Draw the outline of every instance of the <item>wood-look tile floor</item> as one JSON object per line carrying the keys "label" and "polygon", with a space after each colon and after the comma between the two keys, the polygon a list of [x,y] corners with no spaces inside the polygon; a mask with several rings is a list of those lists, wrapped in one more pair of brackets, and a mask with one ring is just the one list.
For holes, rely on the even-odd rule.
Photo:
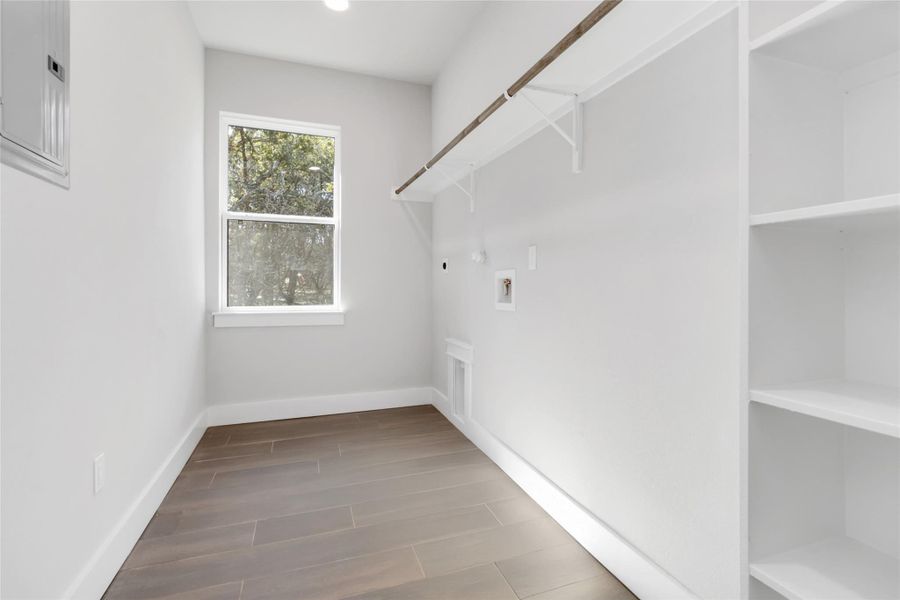
{"label": "wood-look tile floor", "polygon": [[105,600],[165,598],[171,600],[353,599],[462,600],[629,600],[635,597],[539,508],[511,480],[431,406],[387,410],[209,428],[157,512],[104,596]]}

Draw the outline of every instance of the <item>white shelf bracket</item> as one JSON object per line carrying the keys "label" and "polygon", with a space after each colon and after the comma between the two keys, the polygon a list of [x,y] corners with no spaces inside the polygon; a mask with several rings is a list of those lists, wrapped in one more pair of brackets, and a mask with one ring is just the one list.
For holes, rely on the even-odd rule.
{"label": "white shelf bracket", "polygon": [[467,189],[449,175],[443,169],[436,165],[429,168],[426,165],[426,171],[434,169],[446,179],[450,183],[456,187],[469,198],[469,206],[471,214],[475,212],[475,164],[471,163],[468,177],[469,181],[469,189]]}
{"label": "white shelf bracket", "polygon": [[516,96],[520,96],[528,102],[547,124],[551,126],[570,146],[572,150],[572,172],[576,174],[581,173],[582,169],[583,131],[582,117],[583,113],[583,107],[578,95],[567,91],[552,88],[537,86],[526,86],[526,89],[533,89],[539,91],[570,96],[572,104],[572,134],[570,135],[566,132],[522,90]]}

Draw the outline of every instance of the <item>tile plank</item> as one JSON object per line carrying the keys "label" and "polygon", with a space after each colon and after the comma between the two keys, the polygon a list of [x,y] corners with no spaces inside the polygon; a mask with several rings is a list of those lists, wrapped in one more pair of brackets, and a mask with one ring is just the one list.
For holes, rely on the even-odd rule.
{"label": "tile plank", "polygon": [[311,476],[319,474],[318,461],[301,461],[263,467],[221,472],[215,472],[208,487],[213,487],[217,488],[243,486],[270,486],[280,487],[297,483],[311,479]]}
{"label": "tile plank", "polygon": [[264,544],[299,538],[312,535],[353,528],[355,523],[349,506],[335,508],[261,520],[257,522],[256,534],[253,540],[254,545]]}
{"label": "tile plank", "polygon": [[444,419],[440,420],[433,419],[425,423],[415,423],[384,429],[369,425],[358,429],[338,432],[319,436],[274,440],[274,452],[294,451],[324,443],[345,444],[384,440],[399,439],[406,436],[421,436],[428,433],[445,432],[456,429]]}
{"label": "tile plank", "polygon": [[503,560],[552,546],[569,543],[573,539],[551,519],[547,517],[529,521],[421,544],[414,546],[427,577],[432,577],[478,565]]}
{"label": "tile plank", "polygon": [[448,425],[452,428],[458,430],[456,427],[451,424],[438,412],[433,414],[415,415],[396,418],[385,418],[374,421],[378,430],[385,434],[395,430],[405,430],[417,427],[423,428],[438,424]]}
{"label": "tile plank", "polygon": [[417,427],[415,433],[408,433],[400,435],[381,435],[358,439],[352,439],[339,444],[342,456],[381,449],[422,446],[432,445],[439,442],[462,441],[468,441],[458,430],[442,425],[440,429],[423,432]]}
{"label": "tile plank", "polygon": [[226,445],[230,436],[230,432],[208,428],[199,441],[197,447],[200,448],[208,448]]}
{"label": "tile plank", "polygon": [[169,494],[176,493],[182,491],[207,488],[211,483],[215,473],[211,471],[193,473],[189,472],[183,472],[178,476],[170,489]]}
{"label": "tile plank", "polygon": [[360,421],[355,413],[337,413],[339,414],[322,415],[316,416],[274,420],[219,426],[214,429],[241,434],[262,432],[275,430],[276,431],[293,428],[316,431],[325,430],[332,426],[342,424],[351,424]]}
{"label": "tile plank", "polygon": [[128,569],[232,550],[239,547],[249,547],[253,536],[255,524],[251,522],[236,525],[204,530],[190,533],[145,539],[139,541],[123,565],[122,569]]}
{"label": "tile plank", "polygon": [[354,504],[352,508],[357,525],[361,526],[416,516],[431,514],[451,509],[482,504],[495,500],[519,496],[524,494],[517,485],[507,478],[499,478],[475,483],[417,493],[399,497],[385,498]]}
{"label": "tile plank", "polygon": [[469,451],[475,448],[471,442],[465,439],[454,439],[454,440],[404,445],[360,451],[336,457],[328,457],[320,459],[320,468],[323,473],[335,472],[349,469],[443,454],[450,454],[458,452]]}
{"label": "tile plank", "polygon": [[529,600],[639,600],[623,584],[610,574],[597,577],[568,585],[530,597]]}
{"label": "tile plank", "polygon": [[441,415],[434,406],[429,404],[424,404],[405,407],[373,410],[356,413],[359,420],[362,421],[382,420],[386,418],[402,418],[411,416],[430,415]]}
{"label": "tile plank", "polygon": [[242,586],[242,582],[233,582],[227,584],[199,589],[164,597],[160,600],[239,600]]}
{"label": "tile plank", "polygon": [[589,553],[575,542],[544,549],[510,559],[499,561],[497,567],[519,597],[523,598],[580,581],[606,575],[606,571]]}
{"label": "tile plank", "polygon": [[258,443],[237,446],[227,445],[203,448],[197,447],[188,462],[200,462],[215,459],[239,457],[271,453],[272,446],[272,442],[262,442]]}
{"label": "tile plank", "polygon": [[314,437],[349,431],[356,431],[372,427],[372,424],[363,423],[358,420],[354,414],[345,414],[326,417],[318,417],[262,423],[255,426],[236,430],[231,433],[229,445],[244,445],[264,441],[270,441],[295,438]]}
{"label": "tile plank", "polygon": [[176,532],[181,516],[180,512],[171,513],[161,512],[158,511],[145,529],[140,539],[147,539],[160,536],[172,535]]}
{"label": "tile plank", "polygon": [[423,578],[412,548],[407,548],[372,554],[337,562],[245,581],[242,600],[335,600],[369,590],[393,586]]}
{"label": "tile plank", "polygon": [[546,516],[546,513],[530,498],[524,494],[518,497],[489,503],[488,506],[502,524],[506,525],[538,518]]}
{"label": "tile plank", "polygon": [[213,472],[220,473],[228,471],[237,470],[298,462],[317,460],[323,457],[340,455],[337,443],[329,448],[305,449],[295,451],[274,453],[247,455],[190,462],[186,464],[183,472],[192,474],[203,472]]}
{"label": "tile plank", "polygon": [[389,588],[368,592],[353,596],[346,600],[517,600],[519,599],[493,564],[487,564],[441,576],[429,578]]}

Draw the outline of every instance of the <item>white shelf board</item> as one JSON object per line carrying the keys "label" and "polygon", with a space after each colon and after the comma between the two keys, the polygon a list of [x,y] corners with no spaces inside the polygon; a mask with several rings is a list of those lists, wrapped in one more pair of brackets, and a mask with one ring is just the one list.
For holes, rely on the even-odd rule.
{"label": "white shelf board", "polygon": [[885,2],[876,0],[829,0],[816,6],[795,18],[752,41],[750,45],[751,50],[788,61],[818,68],[841,72],[896,52],[900,46],[900,32],[897,25],[900,14],[900,3],[892,1]]}
{"label": "white shelf board", "polygon": [[840,230],[853,229],[897,227],[900,222],[900,194],[891,194],[882,196],[818,205],[795,209],[751,215],[749,222],[752,227],[768,225],[789,224],[799,226]]}
{"label": "white shelf board", "polygon": [[[623,2],[534,79],[532,85],[552,88],[578,94],[583,102],[597,95],[736,8],[737,3],[730,0],[703,0],[696,2]],[[448,153],[436,166],[418,179],[408,188],[410,199],[423,194],[436,194],[451,186],[448,177],[464,184],[473,164],[477,170],[549,126],[523,99],[515,98],[499,109]],[[539,107],[555,121],[571,112],[571,97],[535,90],[525,90]],[[498,81],[497,96],[515,80],[519,73],[510,73],[509,81]],[[553,141],[562,153],[570,153],[570,147],[558,135]],[[566,119],[560,124],[566,131],[570,131],[570,120]],[[435,140],[441,147],[447,140]]]}
{"label": "white shelf board", "polygon": [[751,401],[890,436],[900,439],[900,389],[896,388],[842,380],[828,380],[754,388],[749,391]]}
{"label": "white shelf board", "polygon": [[824,600],[862,599],[881,600],[900,598],[900,561],[848,537],[834,537],[750,563],[750,575],[791,600]]}

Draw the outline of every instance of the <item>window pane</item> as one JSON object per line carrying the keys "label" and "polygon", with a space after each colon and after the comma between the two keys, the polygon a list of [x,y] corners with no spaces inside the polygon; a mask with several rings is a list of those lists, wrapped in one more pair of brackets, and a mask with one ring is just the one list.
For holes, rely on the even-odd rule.
{"label": "window pane", "polygon": [[333,213],[335,141],[332,137],[259,129],[237,126],[228,126],[228,210],[240,212],[331,217]]}
{"label": "window pane", "polygon": [[228,220],[228,306],[260,306],[333,305],[333,225],[263,222],[240,220]]}

